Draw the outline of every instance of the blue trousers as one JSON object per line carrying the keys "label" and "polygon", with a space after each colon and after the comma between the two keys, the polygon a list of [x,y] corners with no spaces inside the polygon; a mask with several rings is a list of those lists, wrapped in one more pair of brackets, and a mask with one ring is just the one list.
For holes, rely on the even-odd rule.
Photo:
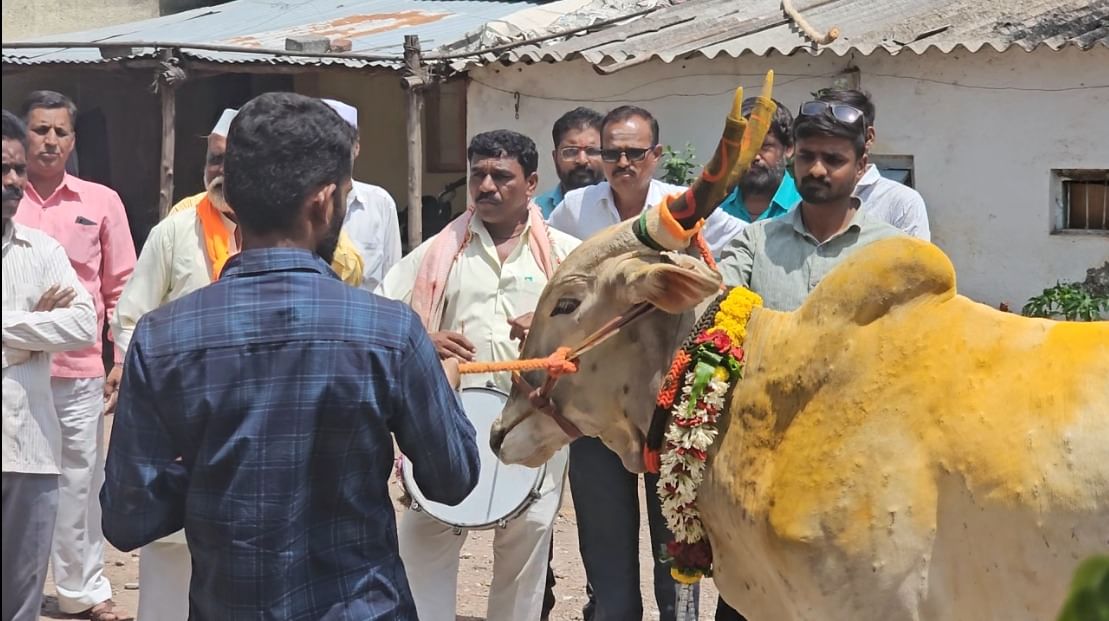
{"label": "blue trousers", "polygon": [[[642,619],[643,607],[640,588],[639,545],[640,516],[639,487],[640,475],[627,472],[617,455],[595,438],[580,438],[570,446],[569,480],[577,521],[580,551],[591,593],[584,611],[586,621],[638,621]],[[665,523],[656,489],[658,477],[654,475],[642,475],[646,489],[647,512],[653,560],[654,595],[662,621],[675,621],[675,582],[670,576],[670,567],[658,561],[660,548],[672,537]]]}

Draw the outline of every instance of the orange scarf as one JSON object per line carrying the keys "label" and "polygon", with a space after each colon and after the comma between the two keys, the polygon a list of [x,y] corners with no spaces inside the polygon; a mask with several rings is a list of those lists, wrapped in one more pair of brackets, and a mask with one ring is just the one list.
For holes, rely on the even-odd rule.
{"label": "orange scarf", "polygon": [[203,232],[205,245],[211,269],[212,281],[218,280],[224,266],[230,255],[232,235],[225,224],[220,213],[205,194],[197,206],[197,212]]}

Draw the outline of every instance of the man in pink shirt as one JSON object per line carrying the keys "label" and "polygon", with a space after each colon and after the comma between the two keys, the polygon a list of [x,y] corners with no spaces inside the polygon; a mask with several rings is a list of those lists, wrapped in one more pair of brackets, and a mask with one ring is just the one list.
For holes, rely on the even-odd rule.
{"label": "man in pink shirt", "polygon": [[[27,186],[15,218],[16,223],[41,230],[61,243],[80,281],[93,298],[98,320],[97,335],[102,334],[106,315],[110,317],[137,258],[123,204],[114,190],[79,178],[66,173],[66,163],[75,146],[76,105],[66,96],[51,91],[35,91],[24,101],[23,112],[28,128]],[[111,599],[111,586],[103,572],[103,541],[99,495],[104,473],[103,423],[104,401],[118,385],[119,370],[114,368],[106,383],[101,341],[99,337],[94,347],[53,355],[51,372],[53,396],[62,431],[58,508],[51,558],[60,611],[73,614],[85,613],[95,621],[114,621],[121,617]],[[113,355],[116,364],[122,363],[122,356]]]}

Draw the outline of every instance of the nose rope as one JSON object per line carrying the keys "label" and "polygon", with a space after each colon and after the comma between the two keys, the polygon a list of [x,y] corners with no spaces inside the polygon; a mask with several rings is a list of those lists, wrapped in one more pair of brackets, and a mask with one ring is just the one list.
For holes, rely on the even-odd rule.
{"label": "nose rope", "polygon": [[[579,428],[559,411],[548,395],[560,377],[564,375],[577,373],[580,369],[578,362],[581,356],[613,336],[622,329],[656,309],[652,304],[645,302],[636,305],[623,314],[617,316],[586,337],[575,347],[562,346],[546,357],[496,362],[464,362],[459,365],[459,373],[464,374],[512,372],[514,383],[526,393],[534,408],[551,417],[570,438],[575,439],[583,435]],[[699,230],[693,237],[693,242],[705,263],[716,272],[717,266],[711,251]],[[522,377],[521,372],[545,370],[548,377],[541,387],[535,389]],[[516,422],[522,422],[525,417]]]}

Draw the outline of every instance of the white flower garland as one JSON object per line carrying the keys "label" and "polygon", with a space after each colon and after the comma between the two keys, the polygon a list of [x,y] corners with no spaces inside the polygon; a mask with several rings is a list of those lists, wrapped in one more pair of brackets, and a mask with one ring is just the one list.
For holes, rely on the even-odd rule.
{"label": "white flower garland", "polygon": [[718,433],[716,422],[725,402],[730,385],[725,376],[718,372],[710,379],[696,403],[690,403],[695,374],[691,371],[686,374],[680,400],[672,409],[671,422],[665,436],[667,450],[662,454],[658,490],[665,519],[676,540],[681,543],[695,544],[706,536],[696,505],[697,491],[704,477],[707,452],[716,440]]}

